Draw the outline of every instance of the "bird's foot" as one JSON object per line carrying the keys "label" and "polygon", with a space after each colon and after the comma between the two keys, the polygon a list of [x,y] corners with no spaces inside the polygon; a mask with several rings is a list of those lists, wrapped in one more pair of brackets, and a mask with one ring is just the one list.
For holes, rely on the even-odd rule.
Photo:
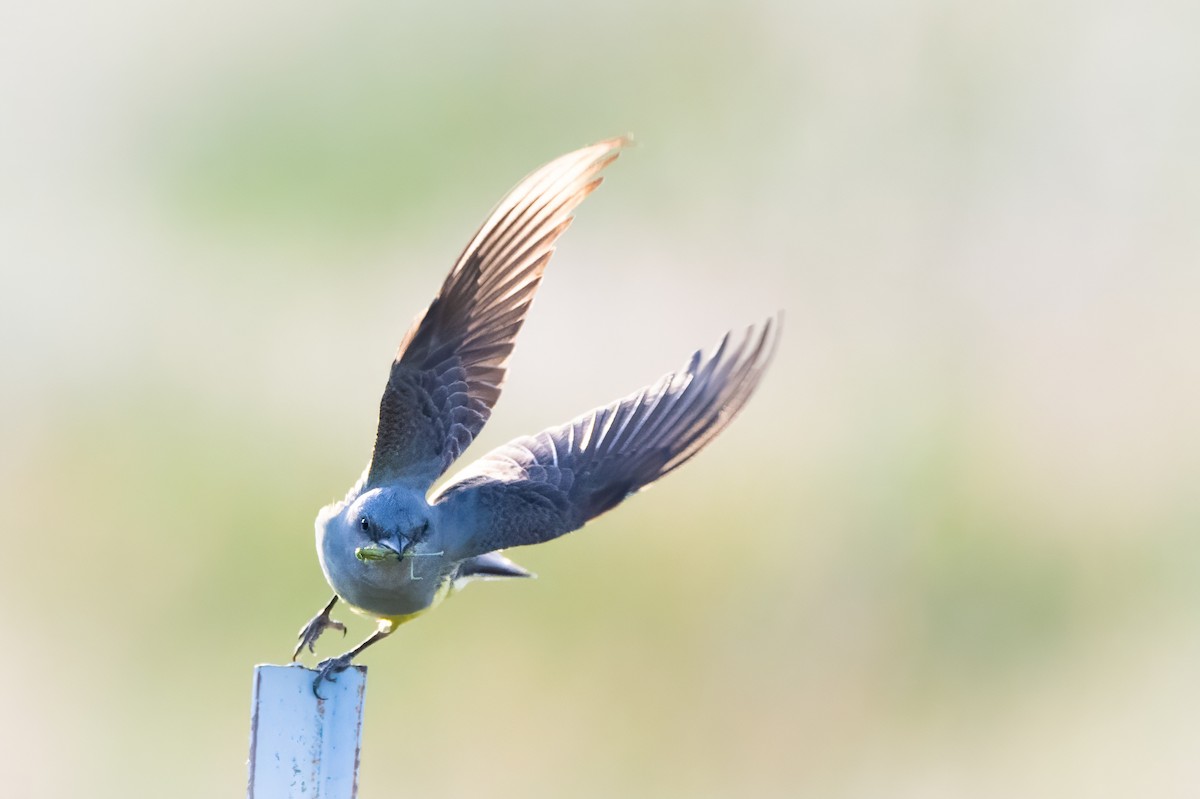
{"label": "bird's foot", "polygon": [[344,624],[330,618],[329,613],[331,608],[327,607],[323,611],[315,616],[305,625],[301,628],[298,634],[298,642],[291,657],[294,662],[306,646],[311,653],[315,653],[315,644],[326,629],[333,629],[340,630],[344,636],[347,632]]}
{"label": "bird's foot", "polygon": [[320,694],[319,689],[322,681],[336,682],[338,674],[350,667],[354,652],[348,652],[340,656],[324,660],[317,665],[318,675],[314,680],[312,689],[315,696],[323,701],[325,697]]}

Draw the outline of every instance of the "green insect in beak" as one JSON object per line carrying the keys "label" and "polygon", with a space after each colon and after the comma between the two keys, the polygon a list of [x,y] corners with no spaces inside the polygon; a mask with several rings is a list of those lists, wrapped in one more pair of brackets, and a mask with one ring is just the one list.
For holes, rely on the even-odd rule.
{"label": "green insect in beak", "polygon": [[392,548],[379,543],[356,548],[354,552],[355,557],[360,561],[365,562],[371,562],[384,560],[392,558],[400,561],[403,557],[403,553],[399,552]]}

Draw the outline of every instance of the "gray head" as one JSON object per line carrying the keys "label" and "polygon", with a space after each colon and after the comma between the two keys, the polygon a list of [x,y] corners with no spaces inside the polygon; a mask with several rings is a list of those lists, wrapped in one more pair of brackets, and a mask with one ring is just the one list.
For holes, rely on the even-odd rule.
{"label": "gray head", "polygon": [[322,509],[317,518],[316,529],[319,561],[326,577],[339,596],[353,607],[381,616],[405,616],[427,608],[441,585],[442,563],[433,558],[417,557],[432,541],[431,510],[424,500],[423,493],[410,487],[390,486],[354,492],[343,501]]}
{"label": "gray head", "polygon": [[330,539],[343,551],[352,551],[364,562],[398,558],[426,536],[429,528],[429,508],[420,495],[410,489],[385,487],[371,489],[358,496],[323,508],[317,518],[318,539]]}

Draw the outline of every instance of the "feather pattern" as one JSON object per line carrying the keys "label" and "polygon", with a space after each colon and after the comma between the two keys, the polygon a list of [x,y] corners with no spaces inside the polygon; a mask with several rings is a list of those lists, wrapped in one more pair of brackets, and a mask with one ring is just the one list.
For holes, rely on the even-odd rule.
{"label": "feather pattern", "polygon": [[573,531],[689,460],[723,430],[746,404],[769,364],[779,337],[781,316],[766,321],[761,327],[750,327],[739,338],[728,333],[708,357],[697,351],[685,366],[636,393],[536,435],[520,437],[484,456],[443,487],[434,501],[456,557],[468,557],[508,547],[540,543]]}
{"label": "feather pattern", "polygon": [[569,227],[574,209],[601,183],[600,173],[629,141],[617,137],[557,158],[526,177],[499,203],[462,253],[435,299],[411,327],[397,351],[382,398],[374,451],[366,475],[366,487],[404,482],[425,490],[456,460],[483,428],[502,390],[508,359],[559,236]]}

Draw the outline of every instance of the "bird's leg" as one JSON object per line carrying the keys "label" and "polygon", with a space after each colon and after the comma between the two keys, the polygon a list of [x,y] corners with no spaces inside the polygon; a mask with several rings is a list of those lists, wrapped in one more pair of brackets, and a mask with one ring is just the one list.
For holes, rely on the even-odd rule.
{"label": "bird's leg", "polygon": [[338,596],[336,593],[321,612],[315,616],[299,631],[298,642],[291,658],[293,663],[305,647],[309,649],[310,653],[315,653],[315,643],[327,628],[339,629],[345,636],[346,630],[345,624],[331,619],[329,614],[338,600]]}
{"label": "bird's leg", "polygon": [[313,693],[320,699],[325,699],[320,694],[318,689],[323,679],[335,683],[337,679],[336,674],[344,670],[350,666],[352,660],[370,645],[390,635],[397,626],[390,621],[381,621],[377,630],[366,639],[354,648],[340,656],[322,661],[317,667],[319,672],[313,683]]}

